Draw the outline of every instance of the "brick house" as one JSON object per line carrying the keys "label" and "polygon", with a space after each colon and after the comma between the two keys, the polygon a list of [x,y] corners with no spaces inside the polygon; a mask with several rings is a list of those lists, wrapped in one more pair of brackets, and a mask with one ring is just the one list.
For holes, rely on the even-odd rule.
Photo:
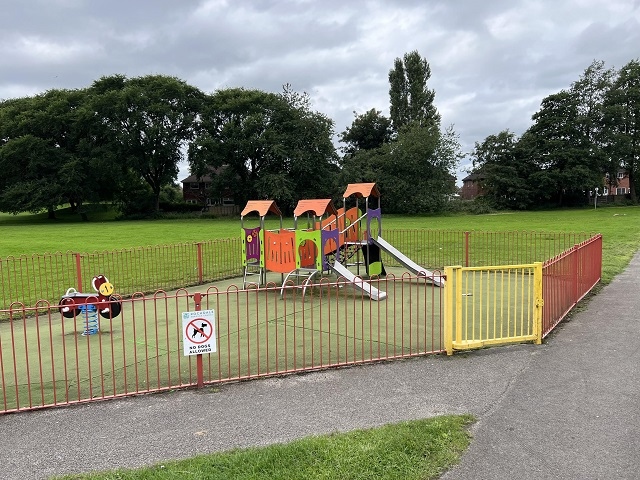
{"label": "brick house", "polygon": [[463,184],[460,191],[460,195],[463,200],[471,200],[475,198],[484,194],[482,183],[484,181],[485,177],[482,172],[473,172],[466,177],[462,179]]}
{"label": "brick house", "polygon": [[232,215],[240,213],[240,207],[236,205],[233,193],[228,188],[223,192],[221,197],[212,197],[211,189],[212,177],[220,173],[227,166],[211,170],[211,173],[201,176],[191,175],[181,181],[182,185],[183,199],[186,203],[193,203],[200,204],[210,212],[219,215]]}
{"label": "brick house", "polygon": [[628,171],[621,169],[616,173],[616,178],[614,179],[610,178],[610,175],[607,173],[604,180],[604,188],[602,192],[603,196],[615,196],[624,195],[630,193],[630,184]]}

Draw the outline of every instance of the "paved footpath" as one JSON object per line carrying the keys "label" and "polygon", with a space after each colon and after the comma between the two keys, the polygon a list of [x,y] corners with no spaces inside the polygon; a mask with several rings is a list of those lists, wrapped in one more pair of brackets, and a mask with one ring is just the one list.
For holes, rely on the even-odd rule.
{"label": "paved footpath", "polygon": [[634,257],[629,267],[540,346],[528,345],[494,348],[450,357],[436,356],[278,378],[252,381],[213,388],[167,393],[17,414],[0,415],[0,478],[6,480],[40,479],[59,474],[146,465],[201,453],[287,441],[304,436],[376,426],[386,423],[452,413],[472,413],[479,419],[472,429],[474,440],[459,465],[444,475],[442,479],[640,479],[640,253]]}

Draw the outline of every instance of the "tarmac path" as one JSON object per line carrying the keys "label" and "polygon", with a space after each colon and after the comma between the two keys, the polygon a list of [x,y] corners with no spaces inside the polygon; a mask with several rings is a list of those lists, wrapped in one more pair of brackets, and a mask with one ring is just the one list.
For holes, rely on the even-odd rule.
{"label": "tarmac path", "polygon": [[202,453],[282,442],[310,435],[371,427],[393,422],[445,414],[472,413],[479,419],[472,429],[473,441],[459,465],[443,475],[443,479],[640,479],[640,253],[633,258],[629,267],[554,332],[541,346],[521,345],[488,349],[451,356],[433,356],[277,378],[259,380],[195,390],[149,395],[24,413],[0,415],[0,478],[6,480],[43,479],[51,475],[147,465]]}

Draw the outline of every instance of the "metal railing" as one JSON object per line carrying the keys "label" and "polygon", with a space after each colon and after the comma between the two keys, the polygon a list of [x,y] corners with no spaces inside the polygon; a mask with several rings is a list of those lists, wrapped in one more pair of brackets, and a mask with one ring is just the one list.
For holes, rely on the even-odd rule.
{"label": "metal railing", "polygon": [[542,326],[542,337],[546,337],[565,317],[570,311],[601,279],[602,265],[602,235],[595,235],[560,254],[544,262],[543,271],[543,296],[544,300]]}
{"label": "metal railing", "polygon": [[[282,298],[280,287],[272,284],[268,289],[240,289],[234,284],[223,290],[159,292],[153,295],[137,294],[122,300],[122,310],[118,318],[100,319],[99,334],[85,335],[86,312],[67,319],[59,314],[58,306],[43,302],[32,308],[16,304],[8,311],[9,321],[0,322],[0,413],[76,403],[202,384],[210,384],[441,352],[443,348],[442,301],[443,290],[434,286],[423,277],[389,275],[386,279],[370,281],[378,288],[386,291],[388,296],[385,302],[373,302],[348,281],[324,282],[308,287],[305,292],[294,286],[285,287]],[[217,352],[200,356],[202,372],[199,379],[196,357],[184,355],[182,313],[201,309],[215,310]],[[202,304],[196,306],[195,295]]]}
{"label": "metal railing", "polygon": [[[345,279],[307,285],[306,292],[293,286],[280,287],[273,283],[266,289],[241,289],[233,284],[223,288],[221,279],[240,276],[240,239],[132,249],[89,254],[63,253],[2,259],[2,299],[7,305],[0,310],[0,412],[19,411],[196,385],[210,384],[419,355],[522,341],[540,342],[599,281],[602,265],[602,237],[597,235],[419,231],[385,231],[387,241],[439,276],[438,264],[465,265],[445,268],[445,288],[439,288],[424,278],[406,274],[370,281],[375,287],[387,293],[385,301],[372,301]],[[123,302],[120,314],[112,320],[97,317],[99,334],[86,336],[89,311],[63,316],[57,301],[69,286],[90,290],[90,278],[99,272],[109,276]],[[196,357],[184,356],[181,313],[203,308],[215,310],[217,352]],[[383,255],[384,264],[393,266],[393,260]],[[518,263],[490,265],[484,263],[512,261]],[[218,286],[201,287],[215,280]]]}
{"label": "metal railing", "polygon": [[[91,279],[99,273],[107,276],[119,294],[126,297],[138,292],[152,293],[158,290],[169,290],[208,283],[241,275],[242,269],[241,255],[242,243],[240,235],[236,238],[179,244],[150,246],[99,252],[61,252],[0,258],[0,310],[6,310],[12,302],[20,302],[31,307],[41,300],[56,304],[70,286],[81,292],[91,291]],[[464,267],[530,263],[549,259],[592,237],[583,233],[494,232],[430,230],[385,230],[383,234],[386,240],[420,265],[431,270],[443,270],[445,266],[460,265]],[[384,263],[393,265],[395,260],[383,254]]]}

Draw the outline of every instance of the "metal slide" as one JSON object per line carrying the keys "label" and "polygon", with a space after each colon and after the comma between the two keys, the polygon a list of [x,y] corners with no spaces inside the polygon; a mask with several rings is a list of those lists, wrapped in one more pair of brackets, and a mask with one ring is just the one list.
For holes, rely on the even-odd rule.
{"label": "metal slide", "polygon": [[342,264],[336,261],[333,265],[329,266],[335,273],[351,282],[354,287],[363,290],[372,300],[377,301],[385,299],[387,295],[386,292],[379,290],[370,284],[358,278]]}
{"label": "metal slide", "polygon": [[396,260],[416,275],[423,275],[433,280],[434,284],[440,287],[444,286],[444,279],[441,275],[437,275],[430,271],[420,266],[406,256],[385,240],[380,236],[372,241]]}

